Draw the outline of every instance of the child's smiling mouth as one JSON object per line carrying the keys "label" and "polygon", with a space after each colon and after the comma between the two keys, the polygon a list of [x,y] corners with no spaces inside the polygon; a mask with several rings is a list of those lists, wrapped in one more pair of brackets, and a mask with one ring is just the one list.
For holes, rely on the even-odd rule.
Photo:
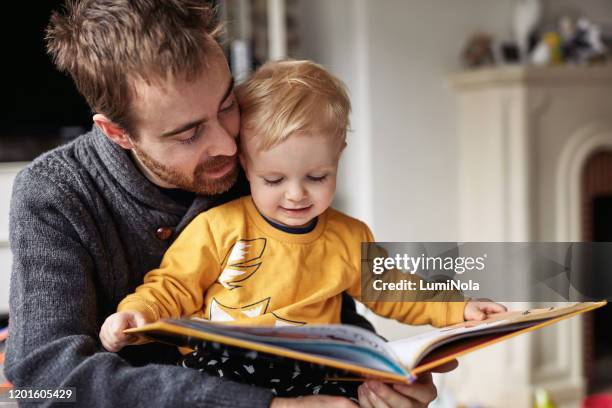
{"label": "child's smiling mouth", "polygon": [[281,209],[291,215],[300,215],[305,213],[309,211],[313,206],[312,204],[307,206],[298,208],[288,208],[281,206],[280,207]]}

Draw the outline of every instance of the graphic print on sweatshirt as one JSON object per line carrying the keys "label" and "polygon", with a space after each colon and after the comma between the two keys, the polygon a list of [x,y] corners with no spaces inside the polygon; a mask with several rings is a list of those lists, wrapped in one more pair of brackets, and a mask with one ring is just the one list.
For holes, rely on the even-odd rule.
{"label": "graphic print on sweatshirt", "polygon": [[[257,279],[256,273],[262,265],[265,251],[267,247],[267,238],[256,238],[254,239],[238,239],[228,252],[222,264],[224,268],[217,280],[227,291],[244,290],[250,279]],[[261,299],[246,305],[226,305],[213,296],[208,309],[208,317],[210,321],[227,322],[259,317],[268,313],[275,326],[303,325],[307,322],[296,321],[284,318],[275,313],[268,310],[272,299],[271,294],[261,293]]]}
{"label": "graphic print on sweatshirt", "polygon": [[266,238],[257,238],[248,240],[238,240],[232,247],[226,256],[226,260],[224,260],[223,265],[226,265],[219,277],[217,281],[228,290],[232,290],[241,287],[243,282],[255,274],[261,265],[261,261],[266,247],[267,242]]}

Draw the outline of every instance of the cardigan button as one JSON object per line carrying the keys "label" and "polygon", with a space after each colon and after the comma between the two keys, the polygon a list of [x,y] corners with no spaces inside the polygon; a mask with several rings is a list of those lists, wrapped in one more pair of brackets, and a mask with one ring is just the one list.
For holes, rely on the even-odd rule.
{"label": "cardigan button", "polygon": [[163,241],[169,239],[172,235],[173,231],[172,228],[168,227],[159,227],[156,231],[156,236],[158,239]]}

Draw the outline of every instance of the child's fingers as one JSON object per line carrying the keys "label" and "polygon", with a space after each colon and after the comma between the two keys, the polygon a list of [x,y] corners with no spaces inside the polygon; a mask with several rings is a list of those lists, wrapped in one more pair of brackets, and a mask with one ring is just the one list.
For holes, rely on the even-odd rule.
{"label": "child's fingers", "polygon": [[102,326],[99,335],[100,340],[104,348],[109,351],[112,351],[112,345],[111,336],[109,333],[112,331],[110,327],[110,321],[107,319]]}
{"label": "child's fingers", "polygon": [[105,349],[111,352],[119,352],[124,346],[136,343],[139,337],[129,334],[124,333],[125,328],[138,327],[146,323],[143,316],[138,313],[128,313],[116,313],[108,317],[103,324],[99,335],[101,343]]}
{"label": "child's fingers", "polygon": [[122,333],[124,332],[120,332],[118,333],[114,333],[113,336],[113,340],[117,343],[123,345],[127,345],[134,341],[135,337],[133,335]]}
{"label": "child's fingers", "polygon": [[467,320],[471,320],[480,321],[486,319],[488,314],[492,314],[499,313],[507,311],[506,307],[500,304],[491,301],[487,299],[481,299],[481,300],[469,302],[466,307],[465,318]]}
{"label": "child's fingers", "polygon": [[136,341],[136,337],[132,335],[123,333],[125,329],[130,327],[129,316],[122,314],[116,314],[109,317],[103,324],[100,334],[100,338],[104,347],[110,351],[117,352],[124,346],[132,343]]}
{"label": "child's fingers", "polygon": [[136,318],[133,314],[120,314],[112,321],[111,325],[111,330],[114,334],[116,336],[121,339],[124,339],[130,336],[130,335],[124,333],[124,330],[131,328],[138,327],[141,323],[142,319]]}
{"label": "child's fingers", "polygon": [[484,319],[486,315],[481,311],[480,310],[479,305],[475,302],[469,302],[466,306],[464,312],[464,319],[467,321],[477,321],[482,320]]}
{"label": "child's fingers", "polygon": [[492,302],[487,302],[482,306],[481,310],[483,310],[487,312],[488,313],[499,313],[507,311],[506,307],[500,304]]}
{"label": "child's fingers", "polygon": [[130,321],[129,316],[128,316],[124,314],[116,314],[110,323],[110,328],[113,333],[121,333],[126,329],[130,327]]}
{"label": "child's fingers", "polygon": [[486,313],[485,313],[478,308],[477,308],[473,310],[472,311],[469,316],[469,320],[475,320],[480,321],[485,319],[486,317]]}
{"label": "child's fingers", "polygon": [[146,321],[143,315],[139,313],[135,312],[135,313],[130,314],[130,318],[129,320],[130,324],[130,328],[140,327],[146,324]]}
{"label": "child's fingers", "polygon": [[117,352],[121,349],[114,341],[107,333],[101,333],[100,338],[102,344],[105,349],[110,352]]}
{"label": "child's fingers", "polygon": [[117,346],[122,348],[123,347],[137,342],[137,336],[130,334],[124,333],[122,329],[121,331],[112,333],[111,341]]}
{"label": "child's fingers", "polygon": [[102,344],[106,350],[113,352],[118,352],[124,347],[131,344],[136,342],[137,338],[136,336],[123,334],[123,333],[117,335],[113,333],[101,333],[100,337]]}

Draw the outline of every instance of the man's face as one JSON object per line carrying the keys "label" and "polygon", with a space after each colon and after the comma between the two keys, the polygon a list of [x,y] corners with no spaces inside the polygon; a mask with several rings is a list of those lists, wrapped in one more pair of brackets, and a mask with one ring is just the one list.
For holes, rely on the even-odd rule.
{"label": "man's face", "polygon": [[307,225],[330,206],[335,193],[338,163],[342,148],[332,141],[330,137],[313,135],[291,136],[286,140],[268,150],[259,150],[250,131],[242,129],[242,149],[241,160],[249,180],[253,201],[260,212],[269,219],[286,226],[298,227]]}
{"label": "man's face", "polygon": [[239,111],[233,91],[233,81],[224,56],[219,48],[208,60],[203,72],[195,81],[189,82],[174,80],[160,84],[137,81],[135,85],[134,112],[136,119],[136,135],[130,135],[134,147],[132,151],[138,165],[147,177],[157,185],[168,188],[178,188],[204,195],[218,194],[227,191],[236,181],[238,170],[236,138],[240,127]]}

